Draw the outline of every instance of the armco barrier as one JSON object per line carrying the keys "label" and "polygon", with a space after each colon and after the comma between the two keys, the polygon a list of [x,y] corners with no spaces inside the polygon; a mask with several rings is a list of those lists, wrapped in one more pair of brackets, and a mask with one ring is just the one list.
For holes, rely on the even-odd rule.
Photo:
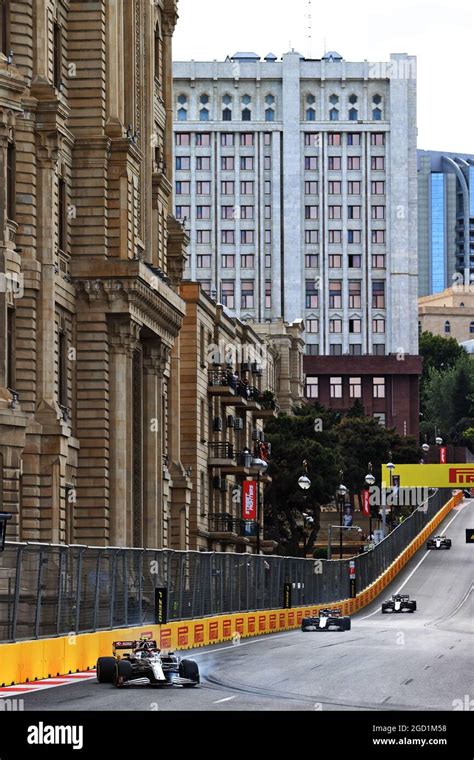
{"label": "armco barrier", "polygon": [[[138,638],[145,633],[151,633],[163,649],[189,649],[227,641],[238,643],[238,639],[299,628],[303,615],[316,615],[321,605],[314,604],[309,606],[299,606],[289,609],[273,609],[234,613],[189,620],[173,621],[161,626],[148,625],[88,633],[4,644],[0,644],[0,684],[4,686],[93,669],[98,656],[110,655],[113,640]],[[463,497],[460,493],[452,497],[381,575],[353,599],[345,599],[330,603],[323,603],[325,607],[341,607],[344,614],[353,614],[367,605],[385,588],[446,516]]]}

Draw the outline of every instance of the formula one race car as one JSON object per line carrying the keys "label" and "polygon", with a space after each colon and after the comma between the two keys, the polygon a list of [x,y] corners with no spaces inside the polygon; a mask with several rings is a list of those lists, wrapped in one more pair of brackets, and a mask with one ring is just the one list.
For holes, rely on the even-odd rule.
{"label": "formula one race car", "polygon": [[318,617],[303,618],[301,626],[301,630],[305,632],[309,631],[336,630],[342,631],[351,629],[351,619],[347,616],[342,616],[340,609],[321,609]]}
{"label": "formula one race car", "polygon": [[432,538],[428,539],[427,545],[427,549],[450,549],[452,544],[451,539],[447,539],[445,535],[439,535]]}
{"label": "formula one race car", "polygon": [[408,612],[412,613],[417,610],[416,601],[410,599],[409,595],[397,594],[392,595],[391,599],[384,602],[382,602],[382,613],[400,612]]}
{"label": "formula one race car", "polygon": [[[117,641],[113,643],[113,657],[100,657],[97,661],[97,680],[101,683],[112,683],[118,687],[133,685],[151,685],[155,686],[178,685],[185,687],[194,687],[200,683],[199,669],[197,663],[188,659],[181,659],[172,652],[164,652],[159,649],[155,640],[141,639],[137,641]],[[128,651],[121,657],[117,652],[123,650]]]}

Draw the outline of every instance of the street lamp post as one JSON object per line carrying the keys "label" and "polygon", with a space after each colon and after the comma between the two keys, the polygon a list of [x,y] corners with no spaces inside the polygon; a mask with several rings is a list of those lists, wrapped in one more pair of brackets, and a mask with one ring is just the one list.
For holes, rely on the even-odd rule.
{"label": "street lamp post", "polygon": [[[337,489],[336,496],[337,494],[337,504],[339,505],[340,519],[340,524],[342,527],[343,519],[343,510],[345,502],[345,497],[347,493],[347,487],[342,483],[343,475],[342,469],[339,473],[341,482]],[[343,539],[342,528],[340,531],[340,559],[342,559]]]}
{"label": "street lamp post", "polygon": [[252,458],[251,462],[251,466],[257,473],[257,502],[256,506],[257,516],[257,523],[256,546],[256,554],[259,555],[260,553],[260,480],[261,474],[265,473],[268,467],[267,461],[259,458]]}
{"label": "street lamp post", "polygon": [[[375,484],[375,478],[372,472],[372,464],[370,461],[368,464],[368,472],[364,479],[366,483],[369,487],[369,492],[371,487]],[[369,497],[369,531],[370,541],[373,541],[372,534],[372,512],[370,502],[370,495]]]}
{"label": "street lamp post", "polygon": [[328,533],[328,549],[327,556],[328,560],[332,560],[332,552],[331,548],[332,540],[332,528],[340,529],[341,534],[343,530],[355,530],[361,534],[363,529],[358,526],[330,525]]}
{"label": "street lamp post", "polygon": [[[307,460],[303,460],[304,474],[298,478],[298,486],[303,490],[304,494],[305,502],[306,500],[306,491],[311,487],[311,482],[307,474]],[[303,556],[306,557],[306,548],[307,544],[306,537],[306,528],[307,524],[310,524],[311,518],[303,513]]]}

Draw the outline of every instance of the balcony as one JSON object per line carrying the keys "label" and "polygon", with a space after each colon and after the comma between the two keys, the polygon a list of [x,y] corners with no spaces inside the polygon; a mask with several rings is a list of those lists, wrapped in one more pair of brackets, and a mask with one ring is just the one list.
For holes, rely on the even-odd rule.
{"label": "balcony", "polygon": [[256,419],[269,419],[278,417],[279,407],[274,395],[271,391],[265,391],[259,395],[258,403],[253,411],[253,417]]}
{"label": "balcony", "polygon": [[222,467],[231,468],[230,471],[233,472],[234,458],[234,450],[232,444],[228,442],[211,442],[209,445],[209,454],[208,465],[211,467]]}
{"label": "balcony", "polygon": [[256,535],[257,524],[254,522],[232,517],[230,513],[216,513],[209,516],[209,527],[210,537],[215,540],[230,542],[247,543],[246,539],[248,539]]}
{"label": "balcony", "polygon": [[248,387],[233,374],[231,370],[222,370],[218,369],[209,371],[208,380],[208,393],[212,396],[217,396],[221,398],[224,405],[229,405],[246,408],[248,404],[249,391]]}

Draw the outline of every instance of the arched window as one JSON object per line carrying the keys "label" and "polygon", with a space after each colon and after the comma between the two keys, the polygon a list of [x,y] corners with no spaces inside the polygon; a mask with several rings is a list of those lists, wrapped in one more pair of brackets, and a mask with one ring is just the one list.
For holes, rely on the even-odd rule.
{"label": "arched window", "polygon": [[444,332],[447,334],[449,334],[451,331],[451,326],[449,321],[447,319],[445,322],[444,328]]}
{"label": "arched window", "polygon": [[224,108],[222,114],[223,121],[231,121],[232,119],[232,110],[231,112],[230,108]]}
{"label": "arched window", "polygon": [[339,113],[338,109],[334,108],[332,108],[329,113],[330,119],[331,121],[335,121],[339,120]]}
{"label": "arched window", "polygon": [[275,97],[272,95],[270,94],[266,96],[265,101],[266,105],[271,106],[273,106],[275,102]]}
{"label": "arched window", "polygon": [[225,94],[222,99],[223,106],[224,106],[222,113],[222,119],[225,121],[232,121],[232,112],[231,108],[232,104],[232,98],[229,94]]}
{"label": "arched window", "polygon": [[358,118],[358,110],[355,108],[350,108],[348,113],[349,119],[349,120],[354,121],[356,121]]}
{"label": "arched window", "polygon": [[275,113],[273,109],[268,107],[265,111],[265,121],[269,122],[273,122],[275,119]]}
{"label": "arched window", "polygon": [[309,121],[315,121],[316,119],[316,112],[314,108],[308,108],[306,111],[306,120]]}
{"label": "arched window", "polygon": [[251,119],[251,112],[249,108],[244,108],[242,111],[242,121],[250,121]]}
{"label": "arched window", "polygon": [[178,121],[186,121],[187,119],[187,111],[185,108],[181,108],[179,109],[178,110]]}
{"label": "arched window", "polygon": [[162,90],[163,76],[163,47],[159,25],[157,24],[155,28],[155,35],[154,64],[155,69],[154,74],[156,82],[160,91]]}
{"label": "arched window", "polygon": [[177,114],[179,121],[186,121],[187,119],[188,98],[185,94],[181,94],[177,97],[177,101],[179,106]]}
{"label": "arched window", "polygon": [[201,121],[209,121],[209,110],[206,108],[202,108],[199,113],[200,122]]}
{"label": "arched window", "polygon": [[9,52],[10,45],[9,38],[9,0],[0,0],[0,52],[7,56]]}
{"label": "arched window", "polygon": [[382,98],[378,93],[372,97],[373,108],[372,112],[372,116],[373,120],[382,120],[382,110],[381,106],[382,102]]}
{"label": "arched window", "polygon": [[374,110],[373,108],[372,114],[373,120],[381,120],[382,118],[382,113],[381,109],[377,108],[375,108]]}
{"label": "arched window", "polygon": [[355,105],[358,101],[358,97],[354,94],[352,94],[349,98],[349,102],[351,105]]}

